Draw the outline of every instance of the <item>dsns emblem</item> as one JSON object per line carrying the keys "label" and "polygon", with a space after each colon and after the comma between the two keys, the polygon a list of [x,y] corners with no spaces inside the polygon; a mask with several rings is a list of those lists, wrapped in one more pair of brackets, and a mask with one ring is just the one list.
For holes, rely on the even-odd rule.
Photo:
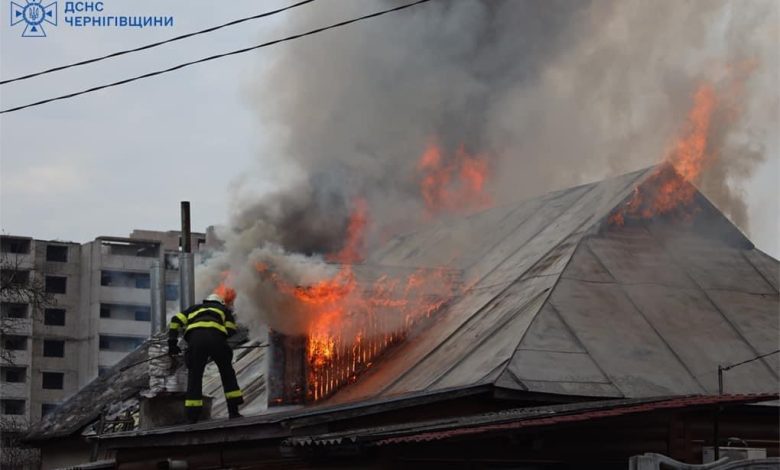
{"label": "dsns emblem", "polygon": [[55,26],[57,25],[57,11],[56,2],[46,5],[42,5],[42,0],[26,0],[25,4],[21,5],[11,1],[11,27],[22,22],[27,23],[22,33],[22,37],[47,37],[44,28],[44,23],[48,23]]}

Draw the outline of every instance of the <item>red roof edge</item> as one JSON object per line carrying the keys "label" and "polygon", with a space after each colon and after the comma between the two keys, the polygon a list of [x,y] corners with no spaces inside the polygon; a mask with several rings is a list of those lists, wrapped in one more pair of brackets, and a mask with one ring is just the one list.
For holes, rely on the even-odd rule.
{"label": "red roof edge", "polygon": [[638,405],[617,405],[612,408],[577,412],[546,417],[522,418],[515,421],[451,429],[439,431],[432,431],[378,440],[375,445],[384,445],[421,442],[446,439],[457,437],[530,427],[544,426],[557,424],[579,422],[596,419],[642,413],[666,409],[681,409],[700,406],[723,404],[747,404],[775,400],[780,397],[779,393],[758,394],[687,396],[646,403]]}

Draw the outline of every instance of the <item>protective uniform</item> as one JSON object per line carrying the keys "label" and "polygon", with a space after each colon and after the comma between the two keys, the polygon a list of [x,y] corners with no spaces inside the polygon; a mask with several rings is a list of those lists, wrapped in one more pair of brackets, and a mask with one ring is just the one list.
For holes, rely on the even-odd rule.
{"label": "protective uniform", "polygon": [[226,339],[237,331],[232,311],[225,304],[225,299],[212,293],[202,304],[197,304],[175,315],[170,322],[168,343],[170,355],[174,355],[181,352],[177,345],[179,329],[184,331],[184,337],[188,344],[188,348],[185,354],[185,362],[188,368],[188,385],[185,400],[187,415],[190,422],[196,422],[201,413],[203,405],[202,394],[202,376],[209,359],[213,359],[219,370],[227,403],[230,418],[240,417],[238,407],[243,401],[242,393],[238,385],[232,362],[233,353]]}

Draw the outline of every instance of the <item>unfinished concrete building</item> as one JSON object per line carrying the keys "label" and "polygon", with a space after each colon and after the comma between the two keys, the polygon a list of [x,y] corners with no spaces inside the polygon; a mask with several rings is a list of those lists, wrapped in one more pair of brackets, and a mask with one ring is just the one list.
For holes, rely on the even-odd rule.
{"label": "unfinished concrete building", "polygon": [[[16,271],[20,282],[26,283],[36,277],[41,280],[43,288],[55,301],[41,311],[34,311],[29,304],[2,300],[0,307],[4,327],[1,347],[11,355],[1,366],[0,419],[23,430],[30,423],[36,422],[93,379],[106,371],[145,341],[150,334],[149,270],[154,260],[164,264],[167,306],[172,311],[178,307],[178,232],[137,231],[126,237],[99,237],[85,244],[7,235],[0,236],[4,271]],[[192,246],[199,247],[205,243],[205,233],[194,233]]]}

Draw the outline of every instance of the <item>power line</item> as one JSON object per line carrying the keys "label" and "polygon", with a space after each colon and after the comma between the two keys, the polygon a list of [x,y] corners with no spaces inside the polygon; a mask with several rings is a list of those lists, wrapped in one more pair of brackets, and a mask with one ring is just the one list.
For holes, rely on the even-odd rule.
{"label": "power line", "polygon": [[751,362],[755,361],[774,354],[780,353],[780,349],[775,350],[741,362],[725,366],[722,367],[722,370],[727,371],[735,367]]}
{"label": "power line", "polygon": [[432,0],[419,0],[414,2],[390,9],[384,10],[309,31],[245,48],[207,57],[197,60],[180,64],[172,67],[140,75],[115,82],[94,87],[80,91],[11,108],[0,111],[0,115],[38,106],[56,101],[68,99],[78,96],[148,78],[182,69],[193,65],[247,52],[312,35],[361,21],[406,9]]}
{"label": "power line", "polygon": [[116,52],[106,55],[66,65],[56,67],[10,79],[0,81],[1,85],[24,80],[58,71],[93,63],[120,56],[140,51],[154,48],[163,45],[232,26],[249,21],[275,15],[282,12],[313,2],[314,0],[305,0],[285,7],[252,16],[239,19],[220,25],[194,32],[178,36],[162,41],[148,44],[140,47]]}

